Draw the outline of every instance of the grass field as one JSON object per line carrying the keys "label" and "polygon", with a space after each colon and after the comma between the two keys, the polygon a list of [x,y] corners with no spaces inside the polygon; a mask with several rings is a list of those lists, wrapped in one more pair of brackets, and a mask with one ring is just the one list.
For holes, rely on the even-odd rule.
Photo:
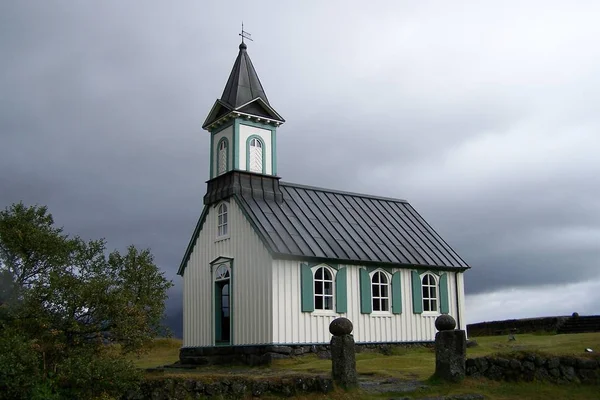
{"label": "grass field", "polygon": [[[364,352],[357,354],[357,370],[361,377],[379,378],[384,377],[403,380],[413,380],[426,381],[427,388],[408,393],[396,394],[400,397],[423,397],[469,393],[481,393],[492,399],[600,399],[600,388],[596,386],[574,385],[556,385],[545,383],[514,383],[494,382],[483,379],[467,379],[460,385],[442,384],[429,380],[434,371],[435,357],[432,349],[421,348],[394,349],[393,354],[386,356],[378,353]],[[467,357],[474,357],[523,351],[531,351],[559,355],[583,355],[585,347],[600,351],[600,333],[585,333],[564,335],[543,335],[529,334],[517,335],[515,341],[508,341],[507,336],[499,336],[475,338],[479,345],[467,349]],[[241,374],[251,376],[284,375],[296,372],[307,373],[330,373],[332,361],[319,359],[314,354],[293,359],[275,361],[271,367],[207,367],[187,372],[181,371],[176,374],[216,376]],[[154,367],[174,363],[178,358],[178,352],[181,342],[173,339],[157,339],[146,354],[134,358],[134,362],[141,368]],[[389,398],[395,393],[387,393],[379,395],[367,395],[362,391],[334,393],[326,396],[315,395],[303,397],[307,399],[332,398],[356,399],[371,398]]]}

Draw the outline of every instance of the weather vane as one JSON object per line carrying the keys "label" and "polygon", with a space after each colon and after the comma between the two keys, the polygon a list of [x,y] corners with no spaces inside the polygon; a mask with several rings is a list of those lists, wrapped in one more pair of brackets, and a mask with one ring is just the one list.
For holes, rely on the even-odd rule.
{"label": "weather vane", "polygon": [[251,34],[245,31],[244,30],[243,21],[242,24],[242,29],[240,34],[238,35],[242,37],[242,43],[244,43],[244,39],[249,39],[247,40],[253,41],[252,37],[251,39]]}

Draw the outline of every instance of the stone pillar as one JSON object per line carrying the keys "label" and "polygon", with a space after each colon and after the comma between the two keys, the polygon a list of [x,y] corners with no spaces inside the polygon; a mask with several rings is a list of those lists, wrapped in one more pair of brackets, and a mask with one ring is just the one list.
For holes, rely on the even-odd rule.
{"label": "stone pillar", "polygon": [[353,326],[350,320],[342,317],[332,321],[329,327],[330,332],[333,336],[330,343],[331,347],[332,365],[332,377],[336,384],[344,388],[356,387],[358,383],[356,371],[355,350],[355,343],[352,334]]}
{"label": "stone pillar", "polygon": [[466,365],[466,334],[464,330],[455,330],[456,322],[452,316],[448,315],[441,315],[435,320],[435,325],[439,332],[435,335],[435,343],[436,363],[435,376],[440,379],[452,382],[459,382],[463,380],[465,376]]}

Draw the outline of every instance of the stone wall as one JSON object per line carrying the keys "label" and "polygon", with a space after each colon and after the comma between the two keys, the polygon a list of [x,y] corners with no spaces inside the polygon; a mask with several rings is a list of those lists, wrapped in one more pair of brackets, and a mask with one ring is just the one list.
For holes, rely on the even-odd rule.
{"label": "stone wall", "polygon": [[[330,344],[320,344],[318,345],[298,345],[282,346],[274,345],[252,346],[197,347],[181,348],[179,354],[180,364],[185,365],[211,365],[241,363],[252,366],[259,365],[269,365],[272,360],[289,358],[309,354],[316,354],[319,358],[331,359]],[[394,348],[429,347],[433,347],[433,342],[417,342],[413,343],[367,343],[369,344],[360,343],[356,344],[356,352],[369,351],[380,352],[387,355],[391,354]]]}
{"label": "stone wall", "polygon": [[556,332],[570,317],[542,317],[540,318],[515,319],[485,322],[467,325],[467,330],[469,337],[490,336],[514,333]]}
{"label": "stone wall", "polygon": [[556,383],[565,383],[572,382],[594,384],[600,384],[600,357],[596,356],[592,358],[579,358],[567,356],[559,357],[549,357],[536,354],[522,353],[503,357],[481,357],[466,360],[466,375],[473,377],[483,377],[494,380],[517,381],[548,381]]}
{"label": "stone wall", "polygon": [[159,399],[168,400],[183,400],[210,397],[238,399],[248,397],[260,397],[264,395],[287,397],[312,393],[327,393],[333,390],[333,383],[330,377],[320,376],[298,376],[286,378],[266,378],[254,379],[235,377],[213,380],[205,379],[168,378],[155,377],[145,379],[138,391],[129,393],[123,396],[123,400]]}

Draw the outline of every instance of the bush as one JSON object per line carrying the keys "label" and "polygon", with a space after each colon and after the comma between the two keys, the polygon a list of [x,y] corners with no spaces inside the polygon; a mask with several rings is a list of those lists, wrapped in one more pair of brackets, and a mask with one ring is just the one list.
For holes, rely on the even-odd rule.
{"label": "bush", "polygon": [[58,366],[56,379],[60,390],[66,398],[85,399],[102,399],[119,398],[125,393],[137,389],[142,378],[142,372],[134,366],[132,362],[121,357],[113,357],[103,354],[93,356],[83,352],[71,355]]}
{"label": "bush", "polygon": [[40,367],[40,359],[39,354],[33,348],[34,344],[16,332],[4,329],[0,329],[0,399],[30,399],[33,388],[41,382]]}

